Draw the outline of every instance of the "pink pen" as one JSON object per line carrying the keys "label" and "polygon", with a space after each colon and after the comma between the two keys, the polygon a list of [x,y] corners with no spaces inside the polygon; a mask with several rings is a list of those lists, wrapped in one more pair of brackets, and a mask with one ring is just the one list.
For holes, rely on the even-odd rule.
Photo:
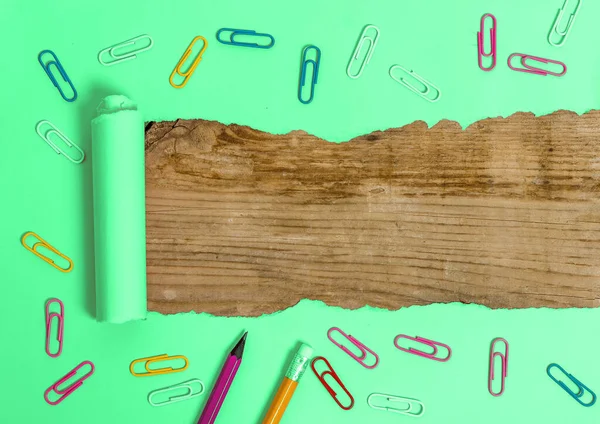
{"label": "pink pen", "polygon": [[239,341],[228,356],[215,384],[197,424],[214,424],[222,404],[228,392],[234,378],[241,363],[247,334],[247,331]]}

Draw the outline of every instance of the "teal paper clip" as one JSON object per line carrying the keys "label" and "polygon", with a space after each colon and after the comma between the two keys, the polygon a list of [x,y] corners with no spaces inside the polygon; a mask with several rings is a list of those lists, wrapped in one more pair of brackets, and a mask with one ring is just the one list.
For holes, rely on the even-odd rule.
{"label": "teal paper clip", "polygon": [[[547,368],[547,372],[548,376],[580,404],[585,407],[590,407],[594,405],[597,399],[595,393],[593,392],[572,375],[568,373],[559,365],[555,363],[551,363]],[[573,383],[579,388],[578,392],[576,393],[569,389],[565,383],[554,377],[551,373],[551,368],[557,368]],[[581,399],[587,391],[591,394],[592,398],[591,402],[584,403]]]}
{"label": "teal paper clip", "polygon": [[[314,95],[315,85],[317,84],[319,67],[321,55],[321,52],[319,48],[313,45],[309,45],[303,49],[301,69],[300,77],[300,81],[298,91],[298,98],[300,102],[304,104],[308,104],[312,102]],[[312,64],[313,72],[311,82],[310,95],[308,100],[303,100],[302,95],[302,90],[305,85],[306,79],[306,72],[308,64]],[[312,49],[315,50],[316,54],[315,59],[306,59],[308,51]]]}
{"label": "teal paper clip", "polygon": [[[77,98],[77,92],[73,84],[67,74],[62,65],[53,51],[49,50],[43,50],[38,56],[38,60],[41,65],[53,84],[58,90],[63,99],[68,102],[74,102]],[[53,64],[58,71],[64,81],[68,83],[71,88],[73,92],[72,98],[67,97],[58,82],[58,81],[50,69]],[[50,55],[54,58],[45,63],[42,57],[46,54]]]}
{"label": "teal paper clip", "polygon": [[[229,28],[221,28],[216,35],[217,40],[221,43],[230,45],[253,48],[268,49],[274,46],[275,40],[273,36],[269,34],[263,33],[257,33],[252,30],[237,29]],[[237,36],[248,36],[260,38],[270,38],[270,44],[264,44],[252,43],[236,41],[235,38]],[[222,32],[231,32],[229,40],[220,38]]]}
{"label": "teal paper clip", "polygon": [[[185,382],[150,392],[148,396],[148,401],[150,405],[158,407],[190,399],[200,395],[204,392],[204,385],[200,379],[193,379]],[[166,397],[166,400],[162,401],[156,399],[157,398]],[[175,394],[173,393],[181,392],[182,389],[185,389],[185,393]],[[199,390],[195,390],[194,386],[198,386]]]}
{"label": "teal paper clip", "polygon": [[[569,17],[568,22],[563,30],[558,29],[560,28],[565,11],[569,3],[569,0],[565,0],[565,1],[561,9],[559,9],[558,14],[555,20],[548,36],[548,41],[552,46],[559,47],[565,43],[574,23],[575,19],[579,12],[580,8],[582,4],[582,0],[577,0],[577,5],[573,12]],[[558,35],[559,39],[557,43],[553,42],[554,35]]]}

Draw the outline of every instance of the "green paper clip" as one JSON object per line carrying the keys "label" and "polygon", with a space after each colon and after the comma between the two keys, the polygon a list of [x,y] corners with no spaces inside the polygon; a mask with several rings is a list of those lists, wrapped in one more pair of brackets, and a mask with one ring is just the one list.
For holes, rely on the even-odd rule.
{"label": "green paper clip", "polygon": [[[155,390],[149,393],[148,398],[148,402],[153,406],[163,406],[174,403],[190,399],[200,395],[204,392],[204,385],[200,379],[192,379],[178,384],[161,389]],[[167,395],[167,401],[160,401],[156,402],[154,399],[158,396],[164,393],[175,392],[179,391],[182,389],[186,389],[186,393],[175,395]],[[200,390],[194,393],[194,385],[199,385]]]}

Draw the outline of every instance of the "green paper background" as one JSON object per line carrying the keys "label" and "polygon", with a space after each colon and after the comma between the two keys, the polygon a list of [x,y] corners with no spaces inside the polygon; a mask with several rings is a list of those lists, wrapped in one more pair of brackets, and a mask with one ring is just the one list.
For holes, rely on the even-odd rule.
{"label": "green paper background", "polygon": [[[551,310],[491,311],[475,305],[434,305],[389,312],[366,308],[351,312],[308,301],[281,313],[259,318],[224,318],[195,313],[166,316],[151,312],[147,320],[118,325],[95,322],[91,147],[91,120],[102,96],[122,93],[137,102],[146,120],[200,118],[245,124],[278,134],[299,128],[336,142],[378,129],[401,126],[420,118],[431,125],[446,117],[466,126],[484,117],[531,111],[540,115],[564,108],[580,113],[599,107],[600,57],[594,52],[600,38],[595,20],[600,14],[600,2],[585,2],[566,46],[559,49],[549,46],[545,38],[562,0],[442,1],[373,1],[309,0],[299,3],[266,0],[250,2],[150,1],[57,2],[8,0],[0,12],[2,99],[0,123],[4,136],[0,158],[1,219],[0,224],[0,279],[5,300],[2,310],[2,377],[0,422],[5,423],[194,423],[208,395],[162,408],[151,408],[146,401],[147,392],[196,377],[204,381],[209,391],[225,356],[245,328],[250,334],[241,369],[216,423],[258,423],[274,392],[300,339],[311,344],[319,355],[325,355],[356,398],[356,407],[347,413],[338,408],[311,372],[305,375],[284,418],[284,423],[394,423],[411,419],[369,409],[365,398],[374,391],[418,398],[426,404],[426,412],[418,423],[556,423],[561,422],[598,423],[600,407],[582,408],[546,376],[544,367],[555,360],[592,389],[600,390],[597,329],[600,310]],[[44,354],[44,302],[51,297],[61,297],[66,307],[65,346],[61,357],[53,360]],[[52,408],[43,401],[43,391],[84,359],[96,363],[96,373],[63,404]],[[449,363],[438,363],[402,353],[393,347],[393,337],[400,333],[427,337],[450,344],[455,352]],[[129,375],[128,366],[133,359],[163,353],[187,355],[191,362],[187,372],[139,379]],[[482,13],[491,12],[498,17],[498,67],[492,73],[480,72],[476,64],[476,34]],[[301,48],[313,42],[323,53],[315,101],[306,107],[296,100]],[[487,393],[489,342],[498,335],[507,338],[511,346],[506,394],[496,399]],[[512,72],[505,65],[506,56],[514,51],[563,60],[570,68],[564,78],[543,77]],[[330,326],[340,326],[380,354],[381,364],[374,370],[365,370],[325,339]],[[381,41],[361,79],[351,81],[344,72],[360,31],[370,22],[381,27]],[[156,40],[154,48],[128,63],[103,68],[95,58],[101,49],[146,32]],[[168,84],[168,76],[193,37],[202,34],[210,41],[202,62],[184,90],[175,90]],[[48,119],[85,150],[87,157],[83,165],[73,165],[55,153],[35,134],[35,124]],[[441,88],[444,97],[433,106],[392,81],[387,73],[393,63],[410,67]],[[20,236],[31,229],[74,260],[75,269],[64,275],[20,247]],[[55,51],[80,94],[73,104],[63,101],[37,62],[37,54],[46,47]],[[249,28],[274,34],[277,43],[270,51],[221,46],[213,37],[220,27]]]}

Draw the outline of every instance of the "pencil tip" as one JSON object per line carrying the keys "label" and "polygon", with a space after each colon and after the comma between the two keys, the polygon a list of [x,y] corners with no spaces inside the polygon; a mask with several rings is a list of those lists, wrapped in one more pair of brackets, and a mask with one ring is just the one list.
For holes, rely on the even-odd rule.
{"label": "pencil tip", "polygon": [[231,354],[236,356],[240,359],[242,355],[244,350],[246,339],[248,332],[246,331],[233,349],[231,353]]}

